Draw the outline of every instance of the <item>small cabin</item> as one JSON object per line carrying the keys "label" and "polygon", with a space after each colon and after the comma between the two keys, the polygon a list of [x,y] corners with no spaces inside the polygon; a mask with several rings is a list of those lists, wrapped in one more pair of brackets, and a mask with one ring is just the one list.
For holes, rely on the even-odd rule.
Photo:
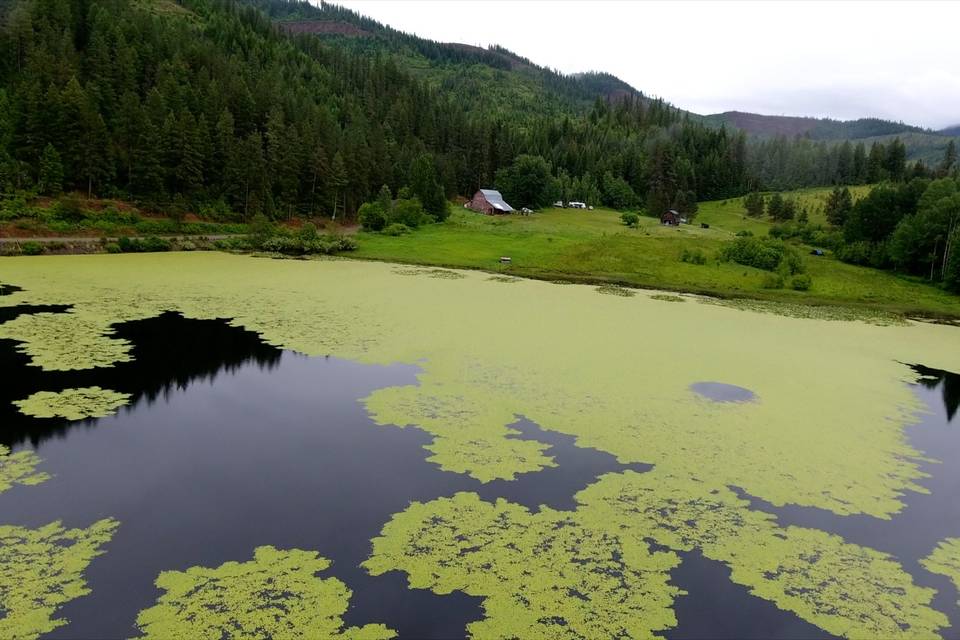
{"label": "small cabin", "polygon": [[499,191],[488,189],[480,189],[466,205],[469,209],[489,215],[496,215],[512,213],[514,210],[510,205],[505,202]]}
{"label": "small cabin", "polygon": [[679,226],[681,222],[681,215],[675,210],[671,209],[661,214],[660,219],[661,224],[672,226]]}

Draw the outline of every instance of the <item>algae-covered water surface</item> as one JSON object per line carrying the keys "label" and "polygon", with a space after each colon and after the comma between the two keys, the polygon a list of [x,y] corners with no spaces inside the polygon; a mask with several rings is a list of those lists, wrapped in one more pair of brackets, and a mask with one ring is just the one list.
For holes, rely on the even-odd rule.
{"label": "algae-covered water surface", "polygon": [[349,261],[279,261],[219,254],[19,257],[0,262],[0,578],[0,636],[16,638],[346,637],[351,638],[665,638],[960,637],[960,417],[960,328],[910,322],[879,324],[812,312],[801,318],[713,304],[672,304],[656,294],[602,295],[593,287],[499,278],[483,274]]}

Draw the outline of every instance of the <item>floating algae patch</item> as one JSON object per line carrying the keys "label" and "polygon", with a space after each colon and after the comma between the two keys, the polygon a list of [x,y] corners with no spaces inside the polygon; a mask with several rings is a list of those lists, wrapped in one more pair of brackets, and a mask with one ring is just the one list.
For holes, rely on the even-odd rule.
{"label": "floating algae patch", "polygon": [[115,414],[118,408],[127,404],[132,395],[94,386],[82,388],[68,389],[58,392],[41,391],[33,394],[27,398],[14,403],[24,415],[40,418],[62,417],[68,420],[78,420],[103,417]]}
{"label": "floating algae patch", "polygon": [[31,363],[49,371],[56,370],[66,371],[106,366],[129,360],[129,345],[126,341],[110,338],[109,317],[80,311],[66,313],[42,313],[21,315],[0,325],[0,338],[8,338],[20,341],[19,350],[31,358]]}
{"label": "floating algae patch", "polygon": [[438,268],[414,267],[395,267],[390,271],[396,275],[414,276],[421,275],[433,278],[457,280],[465,278],[467,276],[461,272]]}
{"label": "floating algae patch", "polygon": [[374,539],[372,556],[363,564],[374,576],[397,569],[408,574],[410,586],[445,594],[456,591],[483,597],[484,619],[467,625],[470,636],[477,638],[648,638],[677,624],[671,605],[681,590],[668,584],[669,572],[678,562],[677,554],[651,551],[646,543],[630,538],[623,539],[597,528],[583,526],[572,513],[545,508],[533,515],[523,507],[501,500],[491,504],[470,493],[460,493],[425,504],[415,503],[385,526],[382,536]]}
{"label": "floating algae patch", "polygon": [[748,402],[752,401],[757,397],[754,393],[748,389],[731,384],[715,382],[698,382],[690,385],[690,389],[700,396],[716,402]]}
{"label": "floating algae patch", "polygon": [[829,305],[808,305],[785,302],[738,298],[720,298],[703,296],[698,299],[701,303],[760,313],[768,313],[794,318],[839,321],[858,321],[881,326],[899,325],[903,326],[908,323],[904,318],[898,315],[880,310]]}
{"label": "floating algae patch", "polygon": [[424,272],[428,275],[433,278],[457,280],[467,277],[462,272],[440,269],[431,269]]}
{"label": "floating algae patch", "polygon": [[[708,477],[719,486],[735,486],[778,507],[789,503],[887,518],[902,509],[904,491],[922,491],[916,453],[903,437],[919,405],[903,382],[914,380],[917,374],[901,363],[921,361],[943,369],[960,361],[960,334],[955,327],[912,323],[893,326],[807,320],[710,305],[665,305],[641,295],[626,301],[596,294],[590,286],[556,287],[529,279],[504,288],[481,273],[457,272],[463,277],[439,288],[428,278],[402,278],[395,265],[354,261],[263,261],[216,252],[111,256],[45,256],[4,260],[5,278],[24,290],[0,298],[0,304],[72,304],[72,313],[47,315],[43,333],[17,319],[0,325],[1,336],[12,339],[42,368],[105,366],[106,361],[131,357],[125,345],[110,334],[113,323],[153,317],[169,309],[197,319],[231,318],[230,323],[259,333],[267,343],[312,355],[328,355],[375,364],[402,362],[420,365],[419,384],[398,394],[392,388],[374,392],[364,402],[378,423],[419,427],[432,435],[433,462],[478,478],[489,477],[483,466],[495,462],[495,477],[505,478],[547,465],[548,457],[511,440],[508,426],[520,414],[547,429],[576,437],[578,444],[610,453],[622,463],[650,463],[677,476]],[[690,403],[689,381],[734,379],[764,399],[763,403]],[[96,358],[68,352],[74,336],[111,350]],[[435,411],[460,404],[464,421],[438,419]]]}
{"label": "floating algae patch", "polygon": [[68,623],[66,619],[53,617],[59,607],[70,601],[90,593],[82,575],[93,558],[102,553],[101,546],[110,541],[119,523],[112,519],[103,519],[84,529],[65,529],[60,522],[54,522],[35,530],[14,526],[0,526],[0,637],[21,640],[33,639]]}
{"label": "floating algae patch", "polygon": [[636,291],[622,286],[608,284],[604,284],[595,288],[595,290],[600,293],[610,295],[625,297],[632,297],[636,295]]}
{"label": "floating algae patch", "polygon": [[487,278],[488,281],[498,282],[505,283],[514,283],[522,281],[522,279],[517,277],[501,275],[494,275]]}
{"label": "floating algae patch", "polygon": [[35,471],[36,466],[42,461],[33,451],[25,450],[12,454],[6,446],[0,444],[0,494],[17,484],[29,486],[39,484],[51,478],[47,473]]}
{"label": "floating algae patch", "polygon": [[[892,559],[818,530],[783,527],[727,494],[730,486],[775,506],[792,504],[876,517],[878,526],[903,509],[908,491],[923,491],[920,455],[904,438],[921,405],[904,382],[918,377],[903,361],[947,369],[960,361],[960,331],[953,327],[912,323],[885,325],[801,318],[714,305],[661,304],[645,295],[627,299],[596,294],[593,286],[556,286],[527,279],[505,288],[485,274],[464,272],[441,286],[430,278],[403,278],[392,265],[354,261],[263,261],[228,254],[170,254],[107,256],[45,256],[4,260],[5,277],[24,289],[0,298],[0,304],[71,304],[71,313],[49,314],[42,332],[19,320],[0,324],[1,336],[12,339],[43,369],[105,366],[132,354],[111,332],[114,323],[153,317],[169,309],[195,319],[230,318],[231,324],[259,333],[267,343],[312,355],[327,355],[372,364],[405,363],[418,365],[417,383],[378,389],[363,400],[377,424],[419,428],[429,435],[430,463],[481,480],[516,478],[554,464],[544,443],[516,438],[511,426],[518,415],[628,464],[649,464],[677,505],[714,504],[736,534],[713,538],[686,519],[672,522],[674,545],[695,549],[730,566],[733,580],[822,627],[847,635],[928,634],[944,623],[927,605],[929,598]],[[669,527],[654,527],[655,514],[622,518],[612,506],[603,511],[589,492],[575,519],[583,530],[618,538],[602,548],[638,548],[641,534],[669,548]],[[757,403],[696,401],[688,387],[691,381],[732,380],[764,399]],[[512,514],[510,532],[547,526],[537,515]],[[92,357],[68,349],[73,335],[104,347]],[[576,554],[565,542],[551,551],[558,567]],[[491,601],[501,601],[496,585],[470,586]],[[526,562],[536,562],[540,547],[521,549]],[[636,489],[601,485],[618,496]],[[596,624],[615,624],[600,610]],[[710,519],[692,506],[690,519]]]}
{"label": "floating algae patch", "polygon": [[572,512],[545,508],[533,515],[522,506],[503,501],[485,502],[470,492],[422,504],[414,503],[385,526],[364,566],[375,576],[397,569],[407,574],[411,588],[429,589],[439,594],[459,591],[484,598],[485,618],[467,628],[477,638],[556,637],[648,637],[677,625],[672,610],[674,598],[683,593],[669,582],[670,572],[682,562],[677,552],[699,551],[706,557],[729,565],[732,581],[748,587],[753,594],[835,635],[851,638],[901,638],[932,637],[949,623],[946,616],[930,607],[935,590],[914,585],[911,575],[890,556],[815,529],[779,526],[772,515],[749,509],[749,503],[725,487],[717,487],[695,480],[670,477],[654,472],[609,474],[577,495],[580,506]]}
{"label": "floating algae patch", "polygon": [[318,578],[316,574],[329,568],[330,561],[311,551],[295,550],[278,550],[270,545],[255,549],[253,560],[245,562],[228,562],[216,568],[193,567],[183,571],[165,571],[157,578],[156,585],[164,591],[156,605],[141,612],[136,619],[144,638],[222,638],[226,637],[263,638],[346,638],[354,640],[384,640],[396,636],[395,632],[380,624],[369,624],[362,627],[344,627],[343,616],[347,610],[352,591],[337,578]]}
{"label": "floating algae patch", "polygon": [[656,300],[670,302],[684,302],[687,300],[683,297],[675,295],[663,294],[655,294],[650,296],[651,299]]}
{"label": "floating algae patch", "polygon": [[733,582],[747,586],[753,595],[773,602],[778,606],[833,634],[850,638],[935,637],[937,630],[948,625],[947,617],[930,606],[935,590],[915,585],[911,575],[889,555],[869,548],[845,542],[841,537],[814,529],[778,525],[772,515],[749,509],[749,502],[738,497],[732,490],[693,478],[673,477],[655,470],[649,473],[608,474],[577,495],[579,518],[622,537],[649,540],[678,551],[700,550],[706,557],[729,565]]}
{"label": "floating algae patch", "polygon": [[[419,386],[406,385],[387,388],[376,393],[376,406],[370,406],[371,418],[382,424],[394,424],[402,426],[412,424],[438,437],[426,447],[432,454],[427,460],[439,465],[442,470],[468,474],[484,483],[498,479],[513,480],[518,474],[538,471],[543,468],[555,466],[553,459],[544,453],[550,445],[534,440],[525,440],[508,437],[520,433],[507,426],[515,421],[516,415],[510,409],[473,394],[460,393],[456,388],[450,393],[435,393],[426,397]],[[499,428],[491,429],[492,424],[499,424]]]}
{"label": "floating algae patch", "polygon": [[933,552],[920,562],[928,571],[948,577],[960,591],[960,538],[947,538],[941,542]]}

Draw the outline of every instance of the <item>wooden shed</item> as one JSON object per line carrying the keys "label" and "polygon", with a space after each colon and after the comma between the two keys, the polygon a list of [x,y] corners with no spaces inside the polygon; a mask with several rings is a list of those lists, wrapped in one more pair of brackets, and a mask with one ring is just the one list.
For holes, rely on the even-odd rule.
{"label": "wooden shed", "polygon": [[674,226],[678,226],[681,222],[681,217],[679,213],[675,210],[671,209],[661,214],[660,218],[661,224]]}
{"label": "wooden shed", "polygon": [[467,207],[475,211],[490,215],[508,214],[515,210],[505,202],[499,191],[488,189],[479,189],[467,205]]}

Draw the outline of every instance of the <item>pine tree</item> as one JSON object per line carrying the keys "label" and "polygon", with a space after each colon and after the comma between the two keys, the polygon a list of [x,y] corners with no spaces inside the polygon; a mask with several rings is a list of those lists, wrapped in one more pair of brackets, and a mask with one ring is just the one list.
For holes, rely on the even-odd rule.
{"label": "pine tree", "polygon": [[887,147],[885,167],[891,179],[897,181],[903,180],[906,174],[906,148],[899,138],[895,138]]}
{"label": "pine tree", "polygon": [[784,208],[784,201],[783,196],[779,193],[774,193],[770,198],[767,204],[767,212],[770,217],[775,220],[779,220],[782,219]]}
{"label": "pine tree", "polygon": [[393,200],[391,191],[388,185],[384,184],[379,190],[376,202],[385,213],[389,213],[392,207]]}
{"label": "pine tree", "polygon": [[750,192],[744,199],[744,206],[748,216],[758,218],[763,216],[765,212],[765,208],[766,204],[763,196],[757,192]]}
{"label": "pine tree", "polygon": [[941,176],[946,176],[950,174],[956,166],[957,160],[957,150],[955,140],[951,139],[948,144],[945,150],[944,157],[939,168],[939,172]]}
{"label": "pine tree", "polygon": [[867,170],[866,179],[868,183],[876,183],[886,179],[889,175],[885,167],[886,161],[886,153],[883,145],[878,142],[874,142],[871,146],[867,162]]}
{"label": "pine tree", "polygon": [[446,200],[442,187],[438,181],[436,171],[432,157],[426,154],[422,154],[417,157],[412,166],[409,184],[413,195],[420,200],[426,212],[437,221],[444,221],[449,214]]}
{"label": "pine tree", "polygon": [[[329,182],[334,191],[332,218],[336,219],[337,212],[340,207],[341,199],[345,197],[345,189],[349,183],[345,162],[342,154],[338,151],[334,156],[330,171],[330,175]],[[340,209],[345,210],[345,207]]]}
{"label": "pine tree", "polygon": [[830,224],[836,227],[842,227],[845,223],[852,209],[853,205],[852,195],[848,188],[835,187],[828,197],[825,209],[825,214],[827,219]]}
{"label": "pine tree", "polygon": [[63,168],[60,156],[52,144],[48,143],[44,150],[40,161],[38,185],[41,194],[55,196],[60,194],[62,190],[63,178]]}
{"label": "pine tree", "polygon": [[853,161],[853,174],[851,182],[854,184],[862,184],[867,181],[867,158],[864,144],[861,142],[856,145],[854,150]]}

